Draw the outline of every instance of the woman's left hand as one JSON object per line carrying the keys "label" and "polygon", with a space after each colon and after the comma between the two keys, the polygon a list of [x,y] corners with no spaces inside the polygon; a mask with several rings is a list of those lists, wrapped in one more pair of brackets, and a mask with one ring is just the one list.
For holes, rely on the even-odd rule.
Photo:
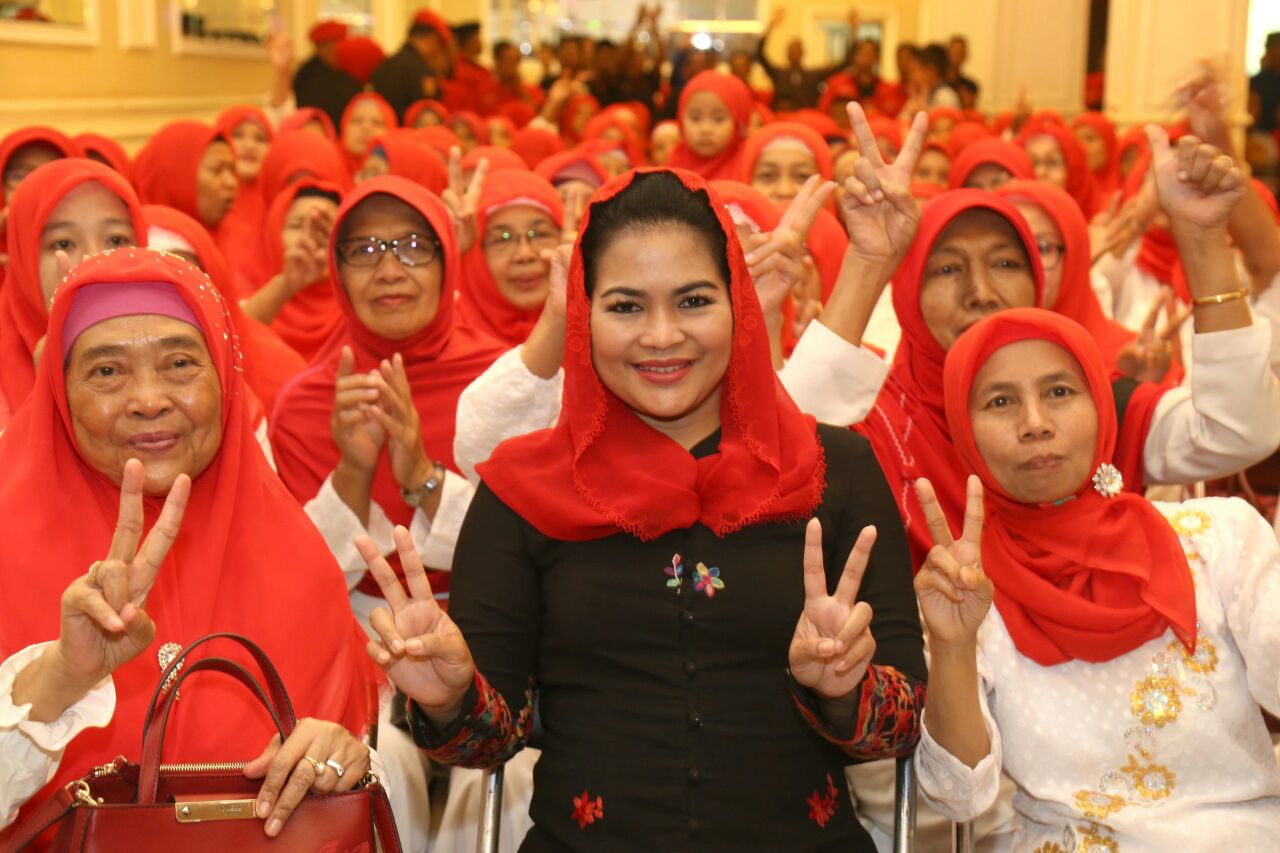
{"label": "woman's left hand", "polygon": [[376,379],[380,398],[371,411],[386,432],[388,456],[396,482],[404,489],[413,490],[419,489],[431,474],[435,466],[423,447],[420,415],[415,406],[402,355],[397,352],[391,360],[382,360]]}
{"label": "woman's left hand", "polygon": [[780,311],[787,295],[803,282],[806,272],[804,264],[807,235],[819,211],[835,190],[835,183],[822,181],[817,175],[810,177],[802,187],[773,232],[757,235],[754,244],[747,246],[746,263],[767,320]]}
{"label": "woman's left hand", "polygon": [[828,595],[822,547],[821,523],[815,518],[810,520],[806,529],[803,565],[805,597],[804,610],[797,624],[789,650],[789,666],[796,681],[826,699],[838,699],[848,696],[862,680],[877,646],[870,629],[873,614],[869,603],[855,601],[876,537],[876,529],[870,526],[863,528],[852,549],[834,595]]}
{"label": "woman's left hand", "polygon": [[279,835],[290,816],[309,791],[324,794],[351,790],[364,779],[370,768],[370,749],[338,723],[308,718],[300,719],[288,739],[282,745],[278,734],[273,737],[261,755],[245,766],[244,774],[249,779],[265,778],[257,799],[256,815],[265,821],[265,833],[272,837]]}
{"label": "woman's left hand", "polygon": [[449,209],[454,225],[460,255],[465,255],[478,239],[478,232],[476,216],[489,167],[488,158],[481,158],[469,183],[464,183],[461,149],[455,146],[450,149],[448,168],[448,186],[441,197]]}

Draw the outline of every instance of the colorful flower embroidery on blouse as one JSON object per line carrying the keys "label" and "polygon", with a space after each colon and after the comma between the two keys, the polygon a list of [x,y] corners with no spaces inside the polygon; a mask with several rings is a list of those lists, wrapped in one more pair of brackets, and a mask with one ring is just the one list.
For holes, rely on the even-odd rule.
{"label": "colorful flower embroidery on blouse", "polygon": [[672,556],[672,561],[670,566],[665,567],[664,572],[671,577],[666,583],[666,587],[680,589],[682,582],[684,568],[681,556],[678,553]]}
{"label": "colorful flower embroidery on blouse", "polygon": [[601,796],[591,798],[587,790],[583,790],[582,796],[573,798],[573,810],[570,818],[576,821],[581,829],[585,829],[587,825],[603,819],[603,801]]}
{"label": "colorful flower embroidery on blouse", "polygon": [[720,569],[716,567],[709,568],[699,561],[696,566],[695,590],[700,592],[704,592],[708,598],[714,597],[716,591],[725,587],[723,580],[719,577]]}
{"label": "colorful flower embroidery on blouse", "polygon": [[829,772],[826,776],[826,789],[825,793],[814,790],[806,800],[809,807],[808,817],[824,829],[837,810],[838,804],[838,791]]}
{"label": "colorful flower embroidery on blouse", "polygon": [[793,700],[806,723],[821,736],[854,758],[867,759],[907,756],[915,748],[920,736],[920,719],[925,699],[926,685],[891,667],[871,664],[861,684],[852,736],[846,738],[837,734],[802,697],[793,690]]}
{"label": "colorful flower embroidery on blouse", "polygon": [[415,709],[408,715],[415,742],[434,760],[446,765],[479,768],[491,768],[505,763],[524,746],[532,730],[535,699],[534,683],[531,678],[524,696],[525,704],[513,721],[508,704],[499,692],[491,686],[480,672],[476,671],[474,678],[477,701],[457,732],[443,744],[432,744],[429,732],[424,730],[424,717]]}

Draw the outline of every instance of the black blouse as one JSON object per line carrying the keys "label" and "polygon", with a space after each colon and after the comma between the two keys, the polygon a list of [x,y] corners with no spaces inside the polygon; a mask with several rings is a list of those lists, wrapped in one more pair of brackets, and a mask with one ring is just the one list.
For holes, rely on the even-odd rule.
{"label": "black blouse", "polygon": [[[857,536],[865,525],[876,525],[879,534],[858,597],[872,605],[876,653],[857,693],[857,716],[832,730],[817,715],[815,699],[787,675],[788,648],[803,607],[803,522],[759,524],[720,538],[700,524],[644,542],[624,532],[594,541],[557,541],[541,534],[482,485],[477,491],[461,532],[455,556],[450,611],[473,653],[478,673],[458,721],[439,731],[415,708],[408,714],[416,740],[438,761],[469,766],[494,766],[514,754],[529,738],[535,703],[542,722],[531,812],[535,824],[521,850],[875,850],[853,814],[842,768],[853,761],[909,753],[918,738],[926,670],[906,538],[893,498],[867,441],[849,430],[818,426],[826,462],[826,488],[819,508],[829,589],[833,591]],[[717,451],[718,433],[690,451],[699,458]]]}

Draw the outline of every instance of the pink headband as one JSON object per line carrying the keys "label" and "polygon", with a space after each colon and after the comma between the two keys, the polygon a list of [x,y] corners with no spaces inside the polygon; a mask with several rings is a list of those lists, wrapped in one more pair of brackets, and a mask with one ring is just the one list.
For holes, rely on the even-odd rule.
{"label": "pink headband", "polygon": [[136,282],[104,283],[85,286],[76,293],[63,325],[63,360],[67,358],[75,342],[82,333],[94,325],[117,317],[135,315],[160,315],[183,321],[203,331],[201,325],[194,312],[183,299],[173,283],[158,282]]}

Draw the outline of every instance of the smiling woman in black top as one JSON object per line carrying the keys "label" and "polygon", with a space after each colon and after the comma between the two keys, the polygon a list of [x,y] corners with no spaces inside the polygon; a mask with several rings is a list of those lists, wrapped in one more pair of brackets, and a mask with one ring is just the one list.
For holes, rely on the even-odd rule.
{"label": "smiling woman in black top", "polygon": [[526,744],[536,702],[544,728],[525,850],[875,850],[851,810],[841,768],[852,761],[906,754],[917,742],[925,669],[905,537],[891,494],[866,440],[803,416],[775,379],[764,322],[730,218],[696,175],[672,170],[645,170],[620,177],[596,193],[568,270],[565,401],[557,427],[507,442],[479,469],[483,478],[458,541],[450,613],[435,605],[406,531],[395,534],[409,587],[406,592],[370,543],[359,543],[391,606],[372,617],[380,638],[369,651],[411,700],[410,720],[417,741],[439,762],[492,767]]}

